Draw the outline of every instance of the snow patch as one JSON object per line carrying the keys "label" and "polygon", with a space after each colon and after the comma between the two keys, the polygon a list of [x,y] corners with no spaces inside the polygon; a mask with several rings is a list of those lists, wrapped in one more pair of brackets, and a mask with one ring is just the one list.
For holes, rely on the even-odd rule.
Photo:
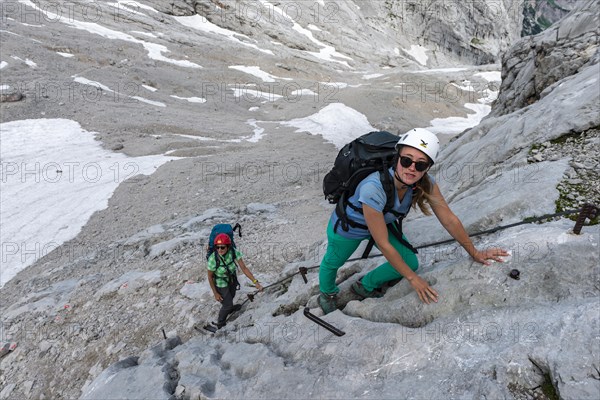
{"label": "snow patch", "polygon": [[486,71],[488,72],[483,72],[475,73],[474,76],[476,76],[481,77],[489,82],[501,82],[501,71]]}
{"label": "snow patch", "polygon": [[377,129],[370,125],[365,115],[341,103],[332,103],[322,109],[317,113],[307,117],[280,122],[283,125],[298,128],[297,132],[308,132],[314,135],[321,135],[327,141],[334,144],[337,148],[341,148],[347,143],[360,136]]}
{"label": "snow patch", "polygon": [[212,23],[202,16],[198,15],[190,16],[174,17],[174,19],[183,25],[200,31],[206,33],[224,36],[230,40],[235,42],[244,46],[250,47],[266,54],[274,55],[273,51],[259,48],[257,45],[239,40],[236,36],[242,37],[248,40],[252,40],[245,35],[226,29],[222,28],[217,25]]}
{"label": "snow patch", "polygon": [[470,114],[465,117],[458,117],[438,118],[431,120],[430,125],[427,129],[436,134],[455,135],[460,133],[469,128],[476,126],[491,110],[491,106],[484,104],[467,103],[463,106],[475,112]]}
{"label": "snow patch", "polygon": [[384,76],[384,74],[378,73],[375,73],[371,74],[363,75],[363,77],[362,78],[367,80],[379,78],[379,77]]}
{"label": "snow patch", "polygon": [[246,141],[254,143],[258,142],[263,136],[264,130],[264,128],[262,128],[257,125],[257,121],[253,119],[250,119],[246,122],[255,129],[253,130],[254,134],[252,137],[246,139]]}
{"label": "snow patch", "polygon": [[161,102],[154,101],[138,96],[130,96],[131,98],[142,102],[148,104],[159,107],[166,107],[166,104],[165,104]]}
{"label": "snow patch", "polygon": [[110,92],[114,92],[110,88],[96,81],[94,81],[81,77],[75,77],[74,80],[75,82],[80,83],[86,85],[94,86],[101,89]]}
{"label": "snow patch", "polygon": [[[81,77],[74,77],[74,81],[83,84],[93,86],[99,89],[112,93],[114,93],[114,91],[108,87],[96,81],[94,81]],[[155,106],[162,107],[166,107],[166,105],[160,102],[149,100],[139,96],[128,96],[129,98],[134,99],[141,102]]]}
{"label": "snow patch", "polygon": [[[0,217],[2,221],[1,242],[5,245],[1,265],[0,287],[21,270],[59,246],[77,235],[94,212],[106,208],[110,197],[119,184],[140,174],[151,175],[161,164],[176,158],[160,156],[130,157],[105,150],[94,138],[93,133],[83,130],[77,122],[65,119],[37,119],[14,121],[1,124],[2,144],[0,151],[3,167]],[[28,250],[35,249],[35,255]]]}
{"label": "snow patch", "polygon": [[177,95],[171,95],[170,97],[177,99],[184,100],[194,103],[205,103],[207,100],[205,98],[195,97],[188,97],[190,98],[175,96]]}
{"label": "snow patch", "polygon": [[54,14],[39,7],[29,0],[19,0],[20,2],[45,15],[48,20],[54,20],[62,22],[71,27],[104,37],[108,39],[119,40],[123,40],[140,44],[146,49],[150,58],[155,60],[169,63],[183,67],[194,68],[202,68],[201,66],[192,62],[185,60],[174,60],[166,57],[162,54],[170,52],[166,46],[142,41],[122,32],[110,29],[93,22],[84,22],[75,20],[71,18],[62,18],[61,15]]}
{"label": "snow patch", "polygon": [[19,57],[15,56],[12,56],[10,57],[16,60],[24,62],[27,65],[32,68],[36,68],[37,66],[37,64],[33,61],[29,59],[26,59],[24,60]]}
{"label": "snow patch", "polygon": [[428,57],[425,53],[429,50],[428,49],[422,46],[418,45],[411,45],[411,48],[407,50],[408,49],[403,49],[404,51],[412,57],[420,64],[424,66],[427,64]]}
{"label": "snow patch", "polygon": [[277,77],[266,72],[261,70],[259,66],[243,66],[230,66],[229,68],[243,72],[254,76],[260,79],[265,82],[275,82],[278,80],[291,80],[291,78],[285,78]]}
{"label": "snow patch", "polygon": [[273,11],[273,13],[278,15],[278,18],[289,21],[293,24],[292,29],[304,36],[321,48],[318,52],[305,51],[310,54],[311,54],[317,58],[327,61],[339,63],[351,69],[350,65],[346,61],[342,61],[335,58],[334,57],[350,60],[353,59],[339,52],[332,46],[327,45],[314,38],[313,33],[308,29],[304,28],[295,21],[289,17],[288,13],[275,5],[264,0],[259,1],[268,9]]}

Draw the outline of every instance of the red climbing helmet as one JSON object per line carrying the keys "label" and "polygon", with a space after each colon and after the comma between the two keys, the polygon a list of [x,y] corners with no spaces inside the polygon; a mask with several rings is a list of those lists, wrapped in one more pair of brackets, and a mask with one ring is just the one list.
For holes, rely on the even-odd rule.
{"label": "red climbing helmet", "polygon": [[217,235],[214,240],[214,245],[231,245],[231,239],[228,234],[223,233],[221,233]]}

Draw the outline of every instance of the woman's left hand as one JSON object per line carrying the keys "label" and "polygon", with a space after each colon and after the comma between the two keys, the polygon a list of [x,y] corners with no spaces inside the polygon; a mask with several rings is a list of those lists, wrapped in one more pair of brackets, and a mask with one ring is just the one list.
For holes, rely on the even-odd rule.
{"label": "woman's left hand", "polygon": [[509,256],[508,252],[502,249],[498,248],[491,248],[483,251],[477,250],[475,254],[471,257],[476,261],[485,265],[489,265],[492,263],[488,260],[491,260],[500,262],[504,262],[504,259],[500,257]]}

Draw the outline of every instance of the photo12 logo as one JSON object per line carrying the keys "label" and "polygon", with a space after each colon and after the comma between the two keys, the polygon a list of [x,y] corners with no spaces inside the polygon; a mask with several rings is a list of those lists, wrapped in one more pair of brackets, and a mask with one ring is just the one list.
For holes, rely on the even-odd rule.
{"label": "photo12 logo", "polygon": [[541,332],[539,325],[534,322],[513,323],[506,325],[494,322],[485,323],[477,322],[459,322],[437,323],[434,322],[421,328],[416,328],[402,327],[401,334],[401,339],[404,344],[412,341],[429,342],[437,343],[442,342],[451,343],[460,345],[465,344],[497,343],[503,341],[507,341],[511,343],[533,343],[538,342]]}
{"label": "photo12 logo", "polygon": [[243,182],[255,183],[262,182],[266,182],[276,184],[298,184],[302,183],[317,184],[321,185],[322,178],[326,171],[322,165],[315,163],[307,165],[295,162],[290,162],[281,164],[262,161],[248,161],[244,163],[204,162],[200,163],[200,176],[203,182],[216,182],[223,183],[232,182],[236,183]]}
{"label": "photo12 logo", "polygon": [[73,183],[77,182],[96,183],[105,178],[112,178],[115,183],[120,183],[138,174],[140,169],[138,164],[134,162],[115,162],[109,165],[102,165],[96,162],[62,161],[64,162],[4,162],[0,163],[0,180],[3,184],[10,183],[57,183],[62,182]]}
{"label": "photo12 logo", "polygon": [[120,1],[110,2],[90,1],[80,2],[70,1],[48,2],[36,2],[27,0],[17,1],[9,1],[0,1],[0,21],[6,22],[9,18],[25,24],[44,24],[57,23],[74,24],[78,22],[89,23],[99,23],[103,21],[108,22],[110,21],[123,22],[130,20],[132,16],[139,14],[144,6],[136,1]]}
{"label": "photo12 logo", "polygon": [[307,1],[294,1],[278,2],[256,1],[239,1],[228,3],[214,1],[216,7],[210,13],[210,21],[216,24],[242,20],[248,23],[259,24],[289,24],[290,22],[305,21],[311,24],[323,25],[330,24],[337,24],[342,21],[341,10],[339,2],[318,0],[309,0]]}

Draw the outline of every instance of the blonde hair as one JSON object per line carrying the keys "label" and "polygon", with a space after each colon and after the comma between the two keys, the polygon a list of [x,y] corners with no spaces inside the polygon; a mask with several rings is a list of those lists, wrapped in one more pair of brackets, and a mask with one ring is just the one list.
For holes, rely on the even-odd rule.
{"label": "blonde hair", "polygon": [[434,202],[432,194],[433,188],[433,183],[426,172],[421,179],[417,182],[413,191],[412,208],[416,209],[417,205],[422,212],[427,216],[431,215],[431,211],[429,206]]}

